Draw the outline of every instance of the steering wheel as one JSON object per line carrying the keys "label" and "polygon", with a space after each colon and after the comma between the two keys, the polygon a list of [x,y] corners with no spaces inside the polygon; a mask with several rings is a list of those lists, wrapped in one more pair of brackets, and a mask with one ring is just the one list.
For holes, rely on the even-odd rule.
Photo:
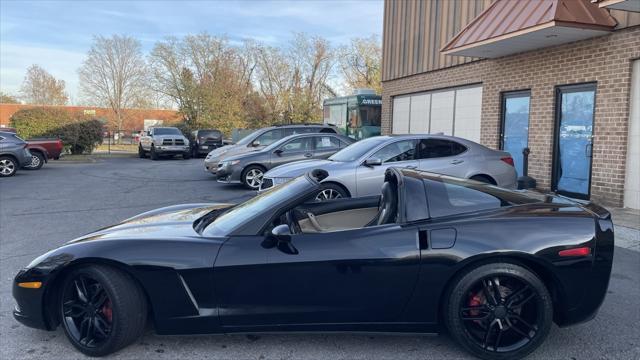
{"label": "steering wheel", "polygon": [[289,225],[293,234],[298,234],[302,232],[301,228],[294,214],[294,209],[290,209],[285,215],[287,224]]}

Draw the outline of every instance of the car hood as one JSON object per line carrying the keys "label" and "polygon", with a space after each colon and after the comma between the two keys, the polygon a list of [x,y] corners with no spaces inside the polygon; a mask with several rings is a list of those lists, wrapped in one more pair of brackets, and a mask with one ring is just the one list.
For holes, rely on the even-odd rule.
{"label": "car hood", "polygon": [[245,145],[228,145],[211,151],[207,156],[207,160],[210,161],[218,161],[218,162],[224,158],[229,158],[229,157],[243,154],[251,152],[258,151],[265,147],[248,147]]}
{"label": "car hood", "polygon": [[265,175],[265,177],[296,177],[318,168],[326,170],[331,176],[331,171],[342,167],[347,163],[327,160],[303,160],[282,165],[268,171]]}
{"label": "car hood", "polygon": [[156,140],[171,139],[186,139],[186,137],[182,135],[178,134],[175,134],[171,135],[154,135],[154,137],[152,137]]}
{"label": "car hood", "polygon": [[184,204],[161,208],[140,214],[115,225],[104,228],[76,239],[70,241],[69,244],[83,242],[99,240],[126,239],[151,239],[155,240],[168,239],[172,240],[193,238],[201,236],[193,229],[193,222],[204,215],[214,210],[222,209],[234,206],[231,204],[222,204],[203,203],[199,204]]}

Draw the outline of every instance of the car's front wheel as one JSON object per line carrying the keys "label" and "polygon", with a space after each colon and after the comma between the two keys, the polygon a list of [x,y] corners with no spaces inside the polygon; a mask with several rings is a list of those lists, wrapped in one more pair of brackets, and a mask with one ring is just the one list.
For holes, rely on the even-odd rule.
{"label": "car's front wheel", "polygon": [[154,146],[152,144],[150,151],[150,158],[153,160],[158,160],[159,158],[159,157],[156,151]]}
{"label": "car's front wheel", "polygon": [[94,265],[77,268],[66,276],[62,289],[59,305],[60,315],[65,333],[72,345],[84,354],[90,356],[104,356],[119,350],[132,343],[141,336],[146,326],[147,312],[145,297],[141,289],[134,282],[130,276],[115,268],[99,265]]}
{"label": "car's front wheel", "polygon": [[260,166],[255,165],[251,165],[244,169],[242,175],[242,179],[244,186],[252,190],[258,190],[262,182],[265,171],[265,169]]}
{"label": "car's front wheel", "polygon": [[322,189],[316,194],[315,201],[325,201],[334,199],[345,198],[349,197],[347,191],[339,185],[331,183],[322,184]]}
{"label": "car's front wheel", "polygon": [[542,343],[549,333],[553,318],[553,306],[551,297],[543,282],[533,273],[522,266],[509,263],[491,263],[474,268],[458,277],[450,291],[444,316],[448,330],[454,339],[473,354],[483,359],[520,359],[531,353]]}
{"label": "car's front wheel", "polygon": [[16,160],[11,157],[7,156],[0,156],[0,177],[9,177],[15,175],[18,166]]}
{"label": "car's front wheel", "polygon": [[146,156],[146,154],[144,150],[141,145],[139,145],[138,150],[138,154],[139,158],[145,158]]}
{"label": "car's front wheel", "polygon": [[26,169],[29,170],[39,170],[43,166],[45,162],[45,158],[44,155],[38,152],[32,152],[31,155],[32,153],[31,163],[23,167]]}

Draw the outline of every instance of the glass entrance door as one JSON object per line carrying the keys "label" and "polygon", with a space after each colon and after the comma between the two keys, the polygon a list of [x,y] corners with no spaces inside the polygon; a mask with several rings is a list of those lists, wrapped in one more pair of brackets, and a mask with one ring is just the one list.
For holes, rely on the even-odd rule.
{"label": "glass entrance door", "polygon": [[523,176],[523,149],[528,146],[529,115],[530,99],[530,91],[514,92],[504,93],[502,100],[502,121],[501,144],[501,149],[510,153],[514,161],[515,168],[518,176]]}
{"label": "glass entrance door", "polygon": [[593,124],[594,118],[596,85],[592,84],[558,87],[556,91],[556,118],[555,141],[552,183],[552,190],[567,196],[582,199],[588,199],[590,195],[591,165],[593,144]]}

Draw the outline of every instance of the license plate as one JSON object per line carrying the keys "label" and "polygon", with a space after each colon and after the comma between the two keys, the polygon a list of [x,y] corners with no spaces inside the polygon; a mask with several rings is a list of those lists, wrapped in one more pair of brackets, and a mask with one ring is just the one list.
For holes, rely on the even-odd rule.
{"label": "license plate", "polygon": [[201,146],[201,149],[206,149],[204,150],[208,149],[208,146]]}

